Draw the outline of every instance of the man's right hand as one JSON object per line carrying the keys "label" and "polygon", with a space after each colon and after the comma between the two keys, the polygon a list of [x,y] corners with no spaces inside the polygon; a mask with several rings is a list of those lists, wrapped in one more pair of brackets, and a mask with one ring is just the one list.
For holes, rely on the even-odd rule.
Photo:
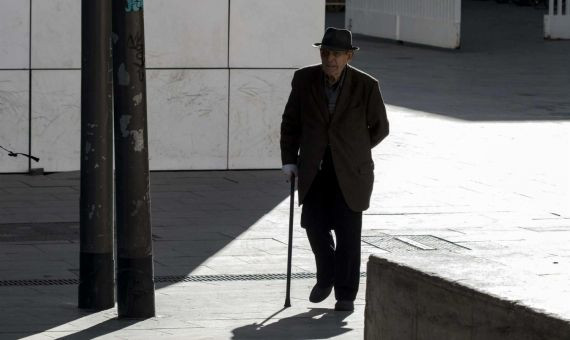
{"label": "man's right hand", "polygon": [[282,171],[285,175],[287,179],[287,182],[291,182],[290,181],[293,175],[296,177],[298,176],[298,172],[297,165],[293,164],[286,164],[282,166]]}

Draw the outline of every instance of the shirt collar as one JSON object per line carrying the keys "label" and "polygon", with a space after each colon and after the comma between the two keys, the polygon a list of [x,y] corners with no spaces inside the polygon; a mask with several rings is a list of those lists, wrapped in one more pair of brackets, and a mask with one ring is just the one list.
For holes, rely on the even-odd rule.
{"label": "shirt collar", "polygon": [[339,79],[336,83],[331,86],[327,86],[327,84],[324,72],[322,77],[325,88],[329,88],[330,89],[335,90],[341,87],[344,81],[346,73],[347,73],[348,65],[348,63],[344,68]]}

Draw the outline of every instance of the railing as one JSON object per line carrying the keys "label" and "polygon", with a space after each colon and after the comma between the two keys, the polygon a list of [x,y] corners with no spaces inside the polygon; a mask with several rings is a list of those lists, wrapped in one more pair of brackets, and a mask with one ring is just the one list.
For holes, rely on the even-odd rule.
{"label": "railing", "polygon": [[353,32],[385,38],[443,47],[450,48],[458,48],[460,38],[461,6],[461,0],[346,0],[346,26],[352,28]]}
{"label": "railing", "polygon": [[568,10],[568,0],[549,0],[549,10],[548,15],[545,15],[544,22],[544,34],[545,38],[550,39],[570,39],[570,14]]}
{"label": "railing", "polygon": [[410,17],[427,18],[451,22],[458,20],[455,6],[456,0],[374,0],[352,0],[347,1],[352,8],[358,10],[364,10],[372,12],[383,13]]}
{"label": "railing", "polygon": [[549,0],[549,14],[550,16],[557,15],[568,15],[566,5],[566,1],[564,0]]}

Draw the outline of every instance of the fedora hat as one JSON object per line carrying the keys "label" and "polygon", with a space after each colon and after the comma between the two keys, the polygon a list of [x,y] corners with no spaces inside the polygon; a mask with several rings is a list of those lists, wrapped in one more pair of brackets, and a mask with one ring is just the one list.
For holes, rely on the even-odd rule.
{"label": "fedora hat", "polygon": [[313,44],[314,47],[318,47],[325,48],[332,50],[352,50],[354,51],[359,49],[359,47],[352,46],[352,35],[350,31],[346,29],[340,29],[332,27],[326,28],[326,30],[322,39],[322,42]]}

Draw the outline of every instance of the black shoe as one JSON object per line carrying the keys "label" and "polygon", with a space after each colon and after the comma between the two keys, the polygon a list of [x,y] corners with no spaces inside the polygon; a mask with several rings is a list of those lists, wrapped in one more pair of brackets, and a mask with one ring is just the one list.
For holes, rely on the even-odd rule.
{"label": "black shoe", "polygon": [[353,301],[345,300],[340,300],[336,302],[334,310],[337,311],[354,311],[354,305]]}
{"label": "black shoe", "polygon": [[324,300],[329,296],[331,292],[333,287],[332,285],[328,287],[323,288],[318,285],[318,284],[313,287],[313,288],[310,294],[309,301],[315,303],[316,303],[320,302]]}

